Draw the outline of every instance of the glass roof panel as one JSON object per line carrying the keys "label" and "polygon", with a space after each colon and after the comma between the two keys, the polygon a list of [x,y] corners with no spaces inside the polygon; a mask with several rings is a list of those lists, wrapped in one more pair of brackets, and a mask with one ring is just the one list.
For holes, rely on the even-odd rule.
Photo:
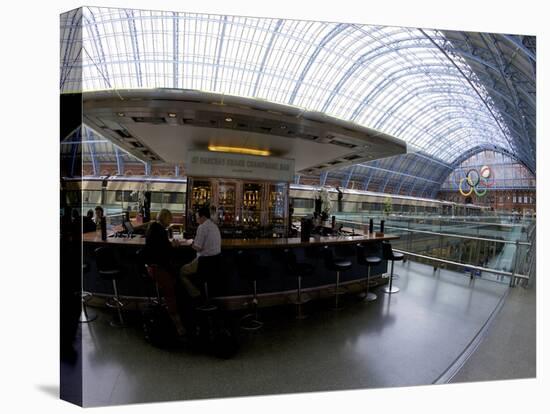
{"label": "glass roof panel", "polygon": [[[320,112],[378,130],[404,140],[414,147],[447,163],[452,163],[464,153],[478,147],[493,148],[515,153],[517,148],[502,116],[494,106],[488,93],[464,59],[457,53],[450,58],[441,48],[449,45],[440,31],[351,24],[170,12],[87,7],[83,9],[82,30],[82,72],[83,90],[151,88],[181,88],[258,98]],[[79,83],[79,71],[71,70],[70,53],[63,54],[74,42],[69,32],[74,23],[68,17],[62,23],[62,47],[61,90],[70,93]]]}

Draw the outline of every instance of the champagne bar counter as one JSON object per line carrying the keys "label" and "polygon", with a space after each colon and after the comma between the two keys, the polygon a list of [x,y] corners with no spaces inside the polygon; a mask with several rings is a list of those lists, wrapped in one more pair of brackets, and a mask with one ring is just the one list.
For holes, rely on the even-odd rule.
{"label": "champagne bar counter", "polygon": [[[307,241],[302,241],[301,238],[227,239],[222,240],[222,262],[215,283],[209,283],[209,290],[223,308],[230,309],[240,308],[251,295],[251,288],[249,283],[241,279],[236,264],[236,255],[239,250],[252,249],[259,259],[259,264],[269,269],[269,275],[257,285],[261,306],[281,305],[287,303],[287,298],[296,288],[296,278],[288,274],[284,256],[284,249],[293,249],[298,261],[311,264],[314,268],[314,274],[302,281],[302,290],[315,299],[330,297],[335,281],[335,272],[328,270],[325,266],[321,251],[324,245],[334,249],[335,254],[352,262],[354,266],[349,270],[341,273],[341,283],[350,293],[359,292],[363,289],[366,272],[365,267],[357,264],[356,255],[356,245],[360,243],[367,248],[368,255],[376,255],[382,257],[382,242],[397,239],[394,235],[359,235],[312,237]],[[89,271],[84,275],[84,290],[89,291],[98,298],[103,298],[112,294],[112,285],[99,277],[96,270],[94,252],[98,247],[105,246],[113,247],[117,261],[125,276],[118,282],[119,293],[127,299],[144,300],[151,294],[147,292],[148,281],[143,276],[137,258],[137,251],[145,245],[145,238],[139,235],[132,238],[109,236],[103,241],[100,234],[93,232],[83,234],[84,261],[88,264]],[[181,240],[173,255],[176,268],[192,260],[195,254],[190,240]],[[381,276],[387,271],[387,261],[382,261],[380,265],[373,267],[371,274],[371,287],[387,283],[387,278]]]}

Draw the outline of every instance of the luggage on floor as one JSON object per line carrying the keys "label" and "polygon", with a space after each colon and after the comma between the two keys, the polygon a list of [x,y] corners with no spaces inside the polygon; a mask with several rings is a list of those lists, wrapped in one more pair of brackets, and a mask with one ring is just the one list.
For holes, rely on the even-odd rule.
{"label": "luggage on floor", "polygon": [[232,357],[238,352],[239,344],[237,330],[221,312],[217,311],[207,314],[198,315],[197,322],[197,328],[195,332],[197,343],[207,352],[217,357],[227,359]]}
{"label": "luggage on floor", "polygon": [[162,348],[172,347],[177,345],[177,333],[173,323],[165,307],[160,305],[150,305],[143,311],[143,328],[146,340],[154,346]]}

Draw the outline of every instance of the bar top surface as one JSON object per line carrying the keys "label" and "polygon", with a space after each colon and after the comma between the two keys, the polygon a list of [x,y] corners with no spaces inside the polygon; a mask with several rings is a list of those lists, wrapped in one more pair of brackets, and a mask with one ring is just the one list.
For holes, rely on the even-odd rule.
{"label": "bar top surface", "polygon": [[[377,242],[387,240],[394,240],[399,238],[398,236],[389,234],[379,235],[360,235],[324,237],[310,237],[309,242],[302,241],[300,237],[288,238],[262,238],[240,239],[222,239],[222,249],[259,248],[275,248],[300,247],[339,244],[344,244],[372,242]],[[82,241],[87,244],[102,244],[126,246],[138,246],[146,244],[144,236],[137,236],[133,238],[113,237],[108,237],[104,242],[96,231],[82,234]],[[192,240],[182,240],[180,247],[189,247]]]}

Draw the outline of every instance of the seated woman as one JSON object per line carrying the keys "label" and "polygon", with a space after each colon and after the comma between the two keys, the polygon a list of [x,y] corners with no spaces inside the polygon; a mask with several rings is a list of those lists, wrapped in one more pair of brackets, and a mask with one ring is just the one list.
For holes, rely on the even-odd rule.
{"label": "seated woman", "polygon": [[94,215],[94,211],[91,209],[87,210],[87,215],[83,217],[83,222],[82,227],[83,229],[83,233],[90,232],[92,232],[96,230],[96,225],[93,220]]}
{"label": "seated woman", "polygon": [[172,215],[170,211],[166,209],[162,209],[157,216],[156,221],[150,223],[146,233],[145,253],[149,267],[149,274],[157,283],[165,298],[168,312],[175,326],[179,336],[184,336],[186,331],[179,314],[176,296],[176,280],[172,265],[172,254],[173,246],[168,237],[167,229],[172,219]]}

